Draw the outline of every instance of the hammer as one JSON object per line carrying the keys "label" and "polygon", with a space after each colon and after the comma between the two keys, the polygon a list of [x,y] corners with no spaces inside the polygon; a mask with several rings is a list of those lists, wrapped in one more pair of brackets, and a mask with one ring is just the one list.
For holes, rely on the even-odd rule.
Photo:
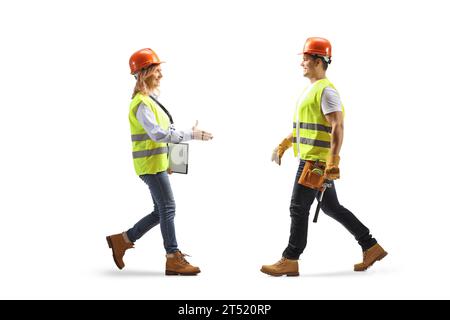
{"label": "hammer", "polygon": [[323,188],[323,192],[322,190],[318,201],[318,202],[313,220],[314,223],[317,223],[318,217],[319,212],[321,207],[323,196],[327,188],[331,188],[332,186],[332,184],[330,180],[325,180],[325,181],[322,186]]}

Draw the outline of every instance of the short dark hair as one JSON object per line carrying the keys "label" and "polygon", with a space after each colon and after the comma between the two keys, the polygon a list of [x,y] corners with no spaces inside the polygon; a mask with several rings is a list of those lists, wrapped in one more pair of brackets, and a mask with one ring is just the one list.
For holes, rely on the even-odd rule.
{"label": "short dark hair", "polygon": [[329,64],[324,58],[324,57],[316,55],[312,55],[312,56],[314,60],[314,61],[318,59],[320,59],[322,62],[322,66],[325,71],[327,70]]}

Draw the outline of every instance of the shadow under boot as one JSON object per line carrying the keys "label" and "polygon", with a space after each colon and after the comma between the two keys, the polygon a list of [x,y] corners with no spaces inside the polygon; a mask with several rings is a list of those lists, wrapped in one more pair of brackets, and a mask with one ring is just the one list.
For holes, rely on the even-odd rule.
{"label": "shadow under boot", "polygon": [[383,259],[388,253],[377,243],[365,251],[363,251],[363,262],[354,265],[354,271],[365,271],[377,261],[379,261]]}
{"label": "shadow under boot", "polygon": [[179,251],[175,251],[177,252],[171,253],[166,255],[167,260],[166,261],[166,268],[165,275],[195,275],[200,273],[200,269],[196,266],[192,266],[184,257],[189,255],[184,254]]}
{"label": "shadow under boot", "polygon": [[273,276],[284,276],[282,275],[291,276],[299,276],[298,265],[298,260],[293,260],[282,257],[279,261],[272,265],[263,265],[260,271],[266,274]]}
{"label": "shadow under boot", "polygon": [[112,236],[107,236],[106,238],[109,248],[111,248],[113,253],[113,258],[115,263],[119,269],[124,269],[125,265],[123,261],[123,257],[127,249],[134,248],[134,243],[126,241],[123,233],[119,233],[121,234],[110,235]]}

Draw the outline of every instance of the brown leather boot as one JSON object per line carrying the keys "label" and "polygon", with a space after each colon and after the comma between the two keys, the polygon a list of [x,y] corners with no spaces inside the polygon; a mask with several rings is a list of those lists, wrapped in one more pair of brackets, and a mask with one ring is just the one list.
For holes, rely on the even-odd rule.
{"label": "brown leather boot", "polygon": [[272,265],[263,265],[260,271],[266,274],[273,276],[280,276],[284,275],[289,276],[299,276],[298,265],[298,260],[293,260],[282,257],[279,261]]}
{"label": "brown leather boot", "polygon": [[108,243],[109,248],[111,248],[113,252],[113,258],[115,263],[119,269],[123,269],[125,265],[123,261],[123,257],[127,249],[134,248],[134,243],[125,241],[125,239],[123,233],[119,233],[121,234],[110,235],[112,236],[107,236],[106,239]]}
{"label": "brown leather boot", "polygon": [[166,255],[167,260],[166,261],[166,268],[165,275],[195,275],[200,273],[200,269],[197,267],[191,265],[184,257],[187,256],[179,251]]}
{"label": "brown leather boot", "polygon": [[373,246],[367,250],[363,252],[363,262],[354,265],[354,271],[364,271],[374,264],[376,261],[380,261],[388,254],[378,243]]}

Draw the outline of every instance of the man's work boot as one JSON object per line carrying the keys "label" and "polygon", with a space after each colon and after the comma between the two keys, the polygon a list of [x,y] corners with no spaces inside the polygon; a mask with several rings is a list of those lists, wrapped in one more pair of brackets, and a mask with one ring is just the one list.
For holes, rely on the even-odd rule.
{"label": "man's work boot", "polygon": [[107,236],[106,239],[108,243],[109,248],[111,248],[113,252],[113,258],[115,263],[119,269],[123,269],[125,265],[123,261],[123,257],[127,249],[134,248],[134,243],[126,241],[123,233],[119,233],[121,234],[110,235],[112,236]]}
{"label": "man's work boot", "polygon": [[374,264],[377,261],[379,261],[383,259],[388,253],[377,243],[367,250],[363,252],[363,262],[354,265],[354,271],[364,271]]}
{"label": "man's work boot", "polygon": [[298,265],[298,260],[293,260],[282,257],[278,262],[272,265],[263,265],[260,271],[266,274],[273,276],[280,276],[284,275],[289,276],[299,276]]}
{"label": "man's work boot", "polygon": [[171,253],[166,255],[167,260],[166,261],[166,268],[165,275],[195,275],[200,273],[200,269],[197,267],[191,265],[184,257],[187,256],[179,251],[175,251],[177,252]]}

